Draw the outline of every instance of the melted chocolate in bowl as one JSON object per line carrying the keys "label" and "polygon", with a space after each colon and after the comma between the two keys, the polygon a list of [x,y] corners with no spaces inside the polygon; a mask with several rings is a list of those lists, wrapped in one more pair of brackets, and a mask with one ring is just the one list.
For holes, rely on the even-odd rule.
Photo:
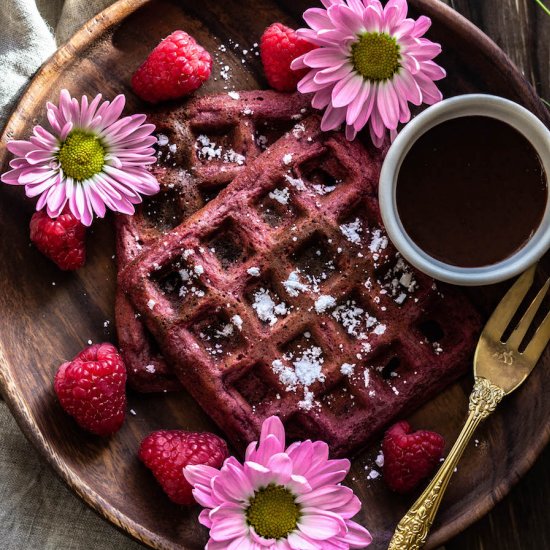
{"label": "melted chocolate in bowl", "polygon": [[541,223],[548,198],[547,178],[539,156],[528,140],[510,125],[493,118],[481,116],[468,116],[443,122],[429,130],[416,141],[403,161],[399,172],[396,189],[397,210],[405,231],[420,248],[433,257],[445,263],[462,267],[480,267],[494,264],[508,258],[525,245]]}

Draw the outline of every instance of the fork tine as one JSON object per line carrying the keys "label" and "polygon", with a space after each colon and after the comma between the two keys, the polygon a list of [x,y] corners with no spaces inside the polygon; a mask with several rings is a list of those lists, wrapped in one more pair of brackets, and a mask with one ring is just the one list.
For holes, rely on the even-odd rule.
{"label": "fork tine", "polygon": [[535,364],[544,350],[550,339],[550,310],[529,343],[524,352],[527,359]]}
{"label": "fork tine", "polygon": [[506,294],[492,314],[484,329],[484,333],[495,341],[499,341],[532,284],[536,268],[536,264],[522,274]]}
{"label": "fork tine", "polygon": [[519,348],[522,341],[546,294],[550,285],[550,277],[540,290],[535,298],[532,302],[512,333],[511,334],[507,342],[508,346],[515,349]]}

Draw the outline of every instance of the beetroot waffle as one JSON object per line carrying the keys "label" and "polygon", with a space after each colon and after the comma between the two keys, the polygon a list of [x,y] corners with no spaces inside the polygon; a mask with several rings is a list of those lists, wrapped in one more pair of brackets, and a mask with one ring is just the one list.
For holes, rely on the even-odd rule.
{"label": "beetroot waffle", "polygon": [[479,330],[479,318],[464,296],[451,288],[438,289],[432,280],[411,269],[393,249],[383,231],[375,190],[382,158],[357,142],[349,143],[340,133],[321,133],[318,116],[311,117],[277,142],[232,182],[218,197],[152,247],[123,273],[122,283],[174,365],[178,378],[239,449],[258,436],[263,419],[275,413],[281,417],[291,438],[320,438],[328,443],[334,455],[346,455],[361,446],[395,417],[415,408],[465,372]]}
{"label": "beetroot waffle", "polygon": [[[158,142],[158,163],[152,169],[162,187],[159,194],[146,200],[137,210],[135,216],[117,216],[117,255],[119,271],[160,238],[201,208],[240,173],[245,169],[247,164],[300,120],[307,109],[309,98],[300,94],[289,95],[268,91],[252,91],[211,96],[192,100],[169,111],[164,109],[151,113],[149,118],[156,125]],[[135,389],[142,392],[165,391],[179,389],[181,385],[165,360],[155,341],[119,287],[116,299],[116,323],[120,348],[127,366],[129,383]]]}

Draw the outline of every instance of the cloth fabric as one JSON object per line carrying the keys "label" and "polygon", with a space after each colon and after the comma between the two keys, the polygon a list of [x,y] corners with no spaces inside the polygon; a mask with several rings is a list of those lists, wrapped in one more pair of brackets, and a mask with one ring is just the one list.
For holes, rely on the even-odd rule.
{"label": "cloth fabric", "polygon": [[138,550],[144,548],[117,530],[78,499],[58,477],[24,437],[4,402],[0,400],[0,545],[3,550],[116,550]]}
{"label": "cloth fabric", "polygon": [[21,91],[25,88],[29,79],[46,59],[85,22],[114,1],[112,0],[0,0],[0,127],[2,127]]}
{"label": "cloth fabric", "polygon": [[[143,547],[127,537],[97,515],[74,495],[39,456],[22,434],[5,403],[0,399],[0,549],[8,550],[137,550]],[[18,97],[41,64],[85,22],[114,0],[0,0],[0,128],[3,126]]]}

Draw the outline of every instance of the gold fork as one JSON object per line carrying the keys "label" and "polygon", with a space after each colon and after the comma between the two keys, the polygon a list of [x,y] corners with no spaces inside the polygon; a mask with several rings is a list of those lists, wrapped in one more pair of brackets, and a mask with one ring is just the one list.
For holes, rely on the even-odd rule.
{"label": "gold fork", "polygon": [[399,523],[391,540],[388,550],[419,550],[424,544],[447,487],[457,464],[478,425],[493,412],[503,397],[518,388],[531,372],[550,339],[550,311],[548,312],[532,338],[523,351],[518,350],[550,286],[550,277],[532,302],[506,341],[502,342],[504,333],[533,283],[536,265],[524,273],[510,289],[495,310],[484,328],[477,346],[474,359],[474,387],[469,400],[469,414],[466,422],[453,447],[432,481]]}

